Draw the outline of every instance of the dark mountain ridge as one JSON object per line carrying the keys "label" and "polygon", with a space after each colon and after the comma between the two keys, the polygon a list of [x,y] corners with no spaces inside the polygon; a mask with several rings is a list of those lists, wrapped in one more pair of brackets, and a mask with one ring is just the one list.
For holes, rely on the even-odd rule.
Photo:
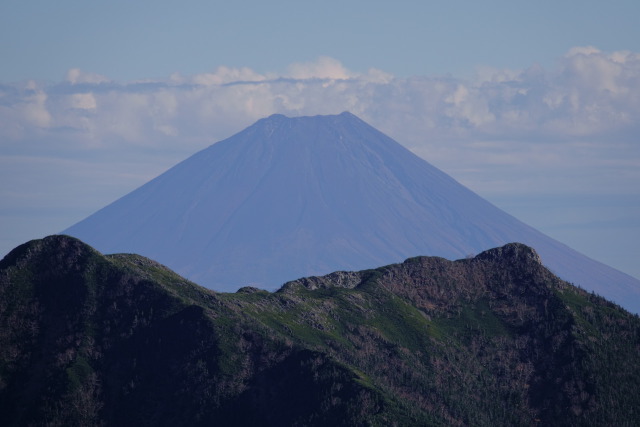
{"label": "dark mountain ridge", "polygon": [[350,113],[340,115],[290,118],[278,114],[261,120],[246,129],[197,153],[141,187],[64,231],[83,240],[104,253],[137,253],[157,260],[197,283],[218,291],[234,291],[246,285],[273,290],[284,282],[299,277],[325,274],[338,270],[359,270],[401,261],[414,255],[429,255],[457,259],[514,241],[522,242],[536,249],[546,265],[564,279],[608,297],[635,312],[640,312],[640,281],[586,257],[535,230],[492,205],[442,172]]}
{"label": "dark mountain ridge", "polygon": [[53,236],[17,247],[0,262],[0,419],[3,425],[365,425],[637,425],[640,420],[640,397],[636,392],[640,377],[640,319],[614,304],[560,280],[544,267],[533,248],[512,243],[457,262],[435,257],[415,257],[398,264],[357,272],[340,272],[288,282],[275,293],[247,287],[233,294],[217,293],[195,285],[157,263],[137,255],[103,255],[73,237]]}

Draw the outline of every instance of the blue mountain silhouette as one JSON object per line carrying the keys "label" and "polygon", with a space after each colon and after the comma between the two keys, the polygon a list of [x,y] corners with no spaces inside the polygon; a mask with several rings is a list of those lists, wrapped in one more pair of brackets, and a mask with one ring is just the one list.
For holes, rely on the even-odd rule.
{"label": "blue mountain silhouette", "polygon": [[287,281],[306,276],[326,274],[338,270],[361,270],[401,261],[410,256],[426,255],[457,259],[511,242],[520,242],[534,247],[547,267],[564,279],[600,294],[635,312],[640,312],[640,281],[583,255],[537,231],[496,207],[354,115],[345,112],[339,115],[289,118],[278,114],[261,120],[246,129],[197,153],[154,179],[62,232],[82,239],[104,253],[131,252],[153,258],[199,284],[219,291],[233,291],[248,285],[273,290]]}

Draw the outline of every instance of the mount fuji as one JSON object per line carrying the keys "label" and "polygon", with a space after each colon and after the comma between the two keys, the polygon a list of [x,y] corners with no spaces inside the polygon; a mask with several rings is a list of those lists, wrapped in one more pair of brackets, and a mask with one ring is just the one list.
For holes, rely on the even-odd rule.
{"label": "mount fuji", "polygon": [[539,232],[499,209],[354,115],[346,112],[339,115],[290,118],[277,114],[261,120],[246,129],[195,154],[144,185],[62,232],[79,238],[104,253],[131,252],[153,258],[199,284],[220,291],[233,291],[248,285],[273,290],[285,282],[306,276],[326,274],[338,270],[359,270],[402,261],[407,257],[426,255],[457,259],[511,242],[520,242],[536,248],[544,264],[563,279],[607,297],[633,312],[640,312],[640,281],[583,255]]}

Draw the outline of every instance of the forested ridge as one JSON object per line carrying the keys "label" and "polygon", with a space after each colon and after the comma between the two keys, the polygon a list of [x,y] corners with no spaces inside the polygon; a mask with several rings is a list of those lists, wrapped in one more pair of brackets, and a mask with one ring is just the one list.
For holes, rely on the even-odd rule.
{"label": "forested ridge", "polygon": [[533,248],[513,243],[464,260],[450,261],[435,257],[414,257],[401,263],[359,272],[340,272],[288,282],[277,293],[246,287],[235,293],[217,293],[191,283],[156,262],[137,255],[103,255],[75,238],[54,236],[21,245],[0,261],[0,424],[5,425],[469,425],[638,425],[640,421],[640,319],[615,305],[559,279],[543,266]]}

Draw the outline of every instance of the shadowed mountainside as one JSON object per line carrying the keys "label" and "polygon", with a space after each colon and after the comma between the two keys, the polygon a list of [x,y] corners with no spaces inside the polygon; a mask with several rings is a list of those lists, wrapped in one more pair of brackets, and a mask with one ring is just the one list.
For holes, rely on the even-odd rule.
{"label": "shadowed mountainside", "polygon": [[637,425],[640,420],[640,396],[636,393],[639,380],[640,319],[615,305],[563,282],[543,267],[537,254],[525,245],[511,244],[481,253],[476,258],[453,261],[430,257],[411,258],[402,263],[359,272],[340,272],[288,282],[275,293],[245,287],[234,294],[221,294],[199,287],[153,261],[137,255],[103,255],[73,237],[53,236],[18,246],[0,262],[0,419],[3,425],[268,425]]}

